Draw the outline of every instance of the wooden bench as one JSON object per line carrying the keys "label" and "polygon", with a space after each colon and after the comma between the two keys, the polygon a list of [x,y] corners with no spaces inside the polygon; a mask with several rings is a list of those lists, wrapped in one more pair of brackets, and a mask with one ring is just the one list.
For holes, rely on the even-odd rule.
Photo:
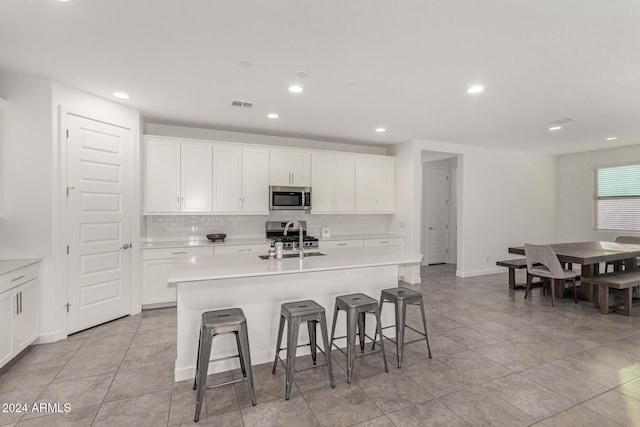
{"label": "wooden bench", "polygon": [[[515,269],[526,269],[527,265],[526,258],[520,258],[522,259],[517,259],[498,261],[497,260],[496,265],[506,267],[509,269],[509,289],[526,289],[526,284],[516,284],[515,279]],[[541,282],[534,282],[531,287],[536,287],[541,286]]]}
{"label": "wooden bench", "polygon": [[624,302],[622,310],[617,306],[613,308],[616,312],[630,316],[633,303],[633,287],[640,286],[640,269],[634,269],[593,276],[582,277],[581,282],[594,285],[597,289],[594,295],[594,304],[597,309],[599,305],[600,313],[607,314],[609,311],[609,289],[624,289]]}

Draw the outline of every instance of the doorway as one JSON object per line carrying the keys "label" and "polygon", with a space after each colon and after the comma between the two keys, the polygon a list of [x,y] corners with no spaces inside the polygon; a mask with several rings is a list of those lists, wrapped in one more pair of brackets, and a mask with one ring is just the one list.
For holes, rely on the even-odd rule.
{"label": "doorway", "polygon": [[457,157],[450,154],[423,152],[422,218],[421,243],[423,258],[422,265],[447,264],[455,264],[457,256],[457,202],[456,197],[457,175]]}
{"label": "doorway", "polygon": [[132,249],[131,221],[132,167],[134,134],[132,129],[66,112],[62,119],[66,126],[66,139],[63,153],[66,157],[65,183],[66,188],[67,288],[67,335],[129,314],[131,309]]}

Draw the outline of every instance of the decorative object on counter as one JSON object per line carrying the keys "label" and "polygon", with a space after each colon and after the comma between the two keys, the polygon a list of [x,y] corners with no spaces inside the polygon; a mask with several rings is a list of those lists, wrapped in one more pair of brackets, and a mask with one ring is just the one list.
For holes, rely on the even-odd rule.
{"label": "decorative object on counter", "polygon": [[268,253],[268,259],[275,259],[276,257],[276,249],[274,247],[270,247]]}
{"label": "decorative object on counter", "polygon": [[224,242],[225,239],[227,235],[225,234],[207,234],[207,239],[213,242],[220,241]]}
{"label": "decorative object on counter", "polygon": [[277,242],[275,243],[276,259],[282,259],[283,257],[283,243],[281,242]]}

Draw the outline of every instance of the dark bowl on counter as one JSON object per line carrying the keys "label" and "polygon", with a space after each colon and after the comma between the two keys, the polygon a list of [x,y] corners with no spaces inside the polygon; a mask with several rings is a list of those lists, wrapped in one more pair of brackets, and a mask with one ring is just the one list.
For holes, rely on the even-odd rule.
{"label": "dark bowl on counter", "polygon": [[226,238],[226,234],[209,234],[205,237],[207,237],[207,239],[213,242],[220,241],[224,242],[225,238]]}

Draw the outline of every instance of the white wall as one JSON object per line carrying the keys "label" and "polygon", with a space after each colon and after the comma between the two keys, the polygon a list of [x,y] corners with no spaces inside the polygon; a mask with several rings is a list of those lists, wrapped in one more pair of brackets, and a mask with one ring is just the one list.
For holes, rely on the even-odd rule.
{"label": "white wall", "polygon": [[[397,214],[389,232],[400,232],[400,221],[411,222],[406,228],[406,249],[414,251],[420,251],[420,241],[422,198],[422,152],[426,150],[458,155],[458,209],[457,276],[466,277],[504,271],[494,265],[497,260],[511,256],[507,252],[507,247],[531,241],[554,241],[556,237],[556,161],[554,156],[476,147],[430,141],[415,140],[392,148],[397,156],[398,171],[407,171],[397,174],[397,191],[404,194],[397,199],[396,210]],[[420,277],[415,267],[411,277]]]}
{"label": "white wall", "polygon": [[231,142],[293,147],[315,149],[373,154],[387,154],[386,146],[364,145],[357,145],[323,141],[297,138],[235,132],[198,128],[187,127],[147,123],[144,133],[150,135],[165,136]]}
{"label": "white wall", "polygon": [[559,156],[557,160],[558,174],[558,211],[557,215],[558,233],[558,241],[613,241],[619,234],[634,235],[634,233],[627,232],[593,231],[594,220],[595,169],[599,167],[633,163],[640,163],[640,145],[634,146]]}
{"label": "white wall", "polygon": [[[62,254],[66,243],[61,231],[61,178],[60,174],[59,105],[64,105],[76,111],[84,111],[106,120],[110,118],[121,119],[125,118],[139,130],[139,115],[136,111],[51,81],[20,76],[0,74],[0,96],[6,100],[3,110],[4,118],[0,171],[4,201],[4,215],[0,220],[0,258],[41,258],[39,293],[39,322],[41,341],[52,341],[66,336],[66,282],[60,276],[67,262]],[[137,193],[138,184],[134,183],[135,188]],[[137,216],[134,226],[139,223]]]}
{"label": "white wall", "polygon": [[18,258],[42,258],[40,273],[39,304],[40,308],[39,315],[40,329],[45,330],[50,326],[53,310],[52,300],[53,292],[53,278],[55,266],[52,258],[53,242],[52,203],[53,147],[51,139],[52,118],[51,113],[51,83],[45,80],[8,75],[0,75],[0,96],[6,99],[5,109],[1,172],[3,173],[4,215],[0,222],[0,257],[5,259]]}

